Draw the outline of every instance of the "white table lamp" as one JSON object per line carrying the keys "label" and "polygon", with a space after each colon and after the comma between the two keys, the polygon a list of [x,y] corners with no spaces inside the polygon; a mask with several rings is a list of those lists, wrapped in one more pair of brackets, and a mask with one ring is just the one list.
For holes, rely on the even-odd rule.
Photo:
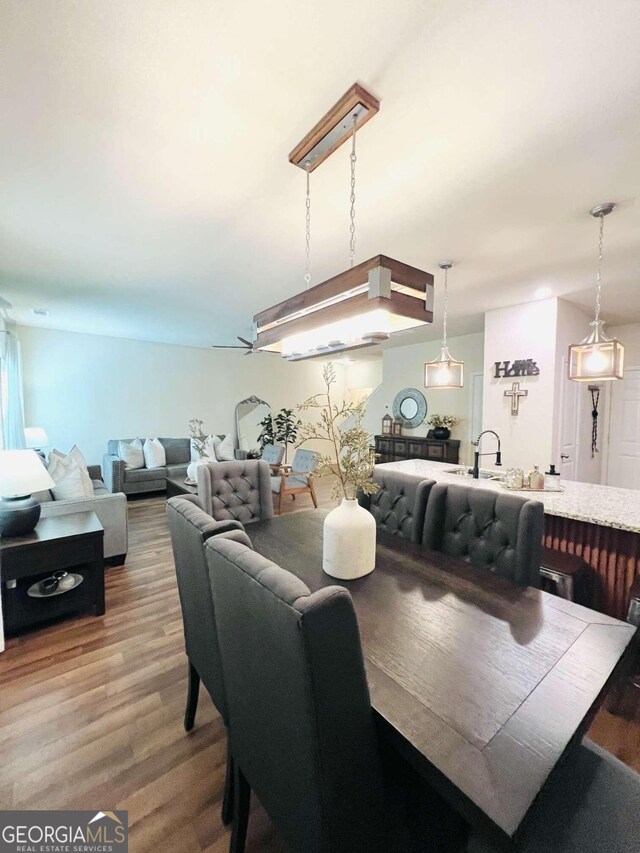
{"label": "white table lamp", "polygon": [[49,439],[45,430],[40,427],[26,427],[24,431],[25,437],[26,447],[38,450],[48,446],[49,444]]}
{"label": "white table lamp", "polygon": [[40,503],[31,497],[32,493],[52,488],[55,483],[34,450],[0,450],[0,537],[13,537],[27,534],[34,529],[40,517],[41,508]]}

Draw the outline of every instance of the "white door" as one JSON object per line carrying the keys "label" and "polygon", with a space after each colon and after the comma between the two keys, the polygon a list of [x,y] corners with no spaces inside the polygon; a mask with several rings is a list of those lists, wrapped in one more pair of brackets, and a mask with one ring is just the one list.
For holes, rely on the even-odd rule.
{"label": "white door", "polygon": [[611,382],[611,404],[609,428],[609,448],[607,478],[608,485],[636,489],[640,489],[640,368],[625,369],[623,380]]}
{"label": "white door", "polygon": [[578,449],[577,445],[579,425],[579,401],[580,383],[569,380],[567,376],[566,357],[563,361],[560,411],[561,415],[560,441],[559,452],[559,469],[562,479],[573,480],[577,479],[577,467]]}

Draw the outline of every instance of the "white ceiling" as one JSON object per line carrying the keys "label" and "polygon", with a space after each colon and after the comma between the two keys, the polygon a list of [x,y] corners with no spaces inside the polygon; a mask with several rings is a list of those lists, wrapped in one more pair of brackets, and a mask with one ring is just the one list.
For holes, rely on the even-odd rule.
{"label": "white ceiling", "polygon": [[[304,174],[287,162],[287,153],[356,79],[381,98],[381,111],[358,135],[357,260],[381,252],[436,273],[439,259],[455,258],[450,295],[452,333],[479,329],[485,309],[529,300],[541,286],[590,308],[598,226],[586,213],[596,203],[613,199],[620,207],[607,221],[604,314],[612,322],[640,320],[640,4],[635,0],[325,0],[321,3],[283,0],[0,0],[0,294],[14,303],[17,319],[38,325],[194,345],[233,342],[235,334],[247,334],[253,313],[303,288]],[[346,267],[348,235],[348,151],[345,145],[312,175],[313,278],[316,283]],[[51,309],[47,319],[31,315],[32,307]]]}

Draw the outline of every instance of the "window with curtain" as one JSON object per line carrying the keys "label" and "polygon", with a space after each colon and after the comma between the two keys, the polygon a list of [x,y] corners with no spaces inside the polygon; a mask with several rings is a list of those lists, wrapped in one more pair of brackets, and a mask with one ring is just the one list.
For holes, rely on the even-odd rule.
{"label": "window with curtain", "polygon": [[4,331],[0,331],[0,448],[7,449],[20,449],[25,447],[22,374],[20,344],[16,334],[7,324]]}

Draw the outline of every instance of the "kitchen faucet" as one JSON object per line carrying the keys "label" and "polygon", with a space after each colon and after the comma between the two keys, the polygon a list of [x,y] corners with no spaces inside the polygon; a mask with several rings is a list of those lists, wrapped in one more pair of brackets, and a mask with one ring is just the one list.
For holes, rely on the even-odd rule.
{"label": "kitchen faucet", "polygon": [[471,443],[477,448],[474,454],[474,464],[472,474],[475,479],[479,479],[479,457],[485,455],[494,455],[490,453],[480,453],[481,440],[484,435],[488,433],[493,434],[497,440],[497,450],[495,453],[495,466],[502,466],[501,457],[501,441],[499,435],[493,430],[485,430],[479,434],[476,440]]}

